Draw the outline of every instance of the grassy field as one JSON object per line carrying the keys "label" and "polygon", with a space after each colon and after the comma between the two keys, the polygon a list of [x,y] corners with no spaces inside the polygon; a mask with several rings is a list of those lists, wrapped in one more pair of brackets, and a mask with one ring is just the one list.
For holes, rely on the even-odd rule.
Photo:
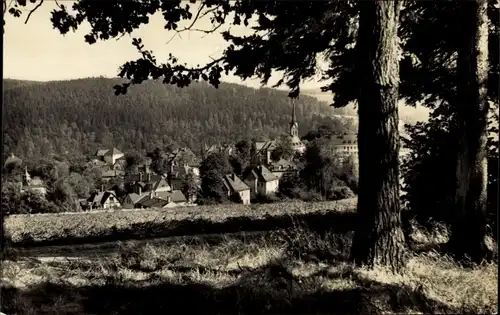
{"label": "grassy field", "polygon": [[[460,267],[449,258],[433,252],[421,253],[411,252],[409,263],[403,275],[395,275],[383,269],[368,270],[363,268],[354,268],[347,260],[353,232],[316,232],[303,225],[296,225],[286,229],[270,232],[261,237],[249,240],[226,237],[215,243],[200,242],[191,244],[183,242],[166,246],[149,245],[137,247],[123,246],[119,252],[111,257],[85,260],[39,261],[35,259],[14,260],[3,262],[2,285],[2,311],[7,314],[160,314],[168,313],[229,314],[265,313],[270,314],[306,314],[453,313],[493,313],[497,311],[498,283],[498,264],[485,264],[471,268]],[[430,245],[447,241],[446,231],[442,229],[431,233],[415,228],[411,237],[416,244]]]}
{"label": "grassy field", "polygon": [[312,203],[298,202],[248,205],[237,204],[216,206],[207,206],[176,208],[171,209],[126,211],[120,210],[89,213],[84,212],[67,214],[27,215],[6,216],[4,226],[6,239],[14,246],[66,245],[71,244],[140,239],[185,235],[215,233],[229,233],[245,231],[273,230],[290,226],[292,218],[300,221],[304,220],[308,225],[319,225],[324,222],[323,215],[332,216],[354,211],[356,204],[356,199],[348,199],[332,202],[318,202]]}

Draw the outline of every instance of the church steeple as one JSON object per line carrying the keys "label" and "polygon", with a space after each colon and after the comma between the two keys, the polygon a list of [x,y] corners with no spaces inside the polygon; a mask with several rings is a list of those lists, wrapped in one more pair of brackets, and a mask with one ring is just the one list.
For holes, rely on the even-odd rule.
{"label": "church steeple", "polygon": [[292,104],[292,115],[290,125],[290,135],[293,137],[298,137],[298,123],[296,119],[296,107],[295,100],[293,99],[291,100]]}
{"label": "church steeple", "polygon": [[31,181],[31,177],[27,169],[27,166],[25,166],[25,173],[23,177],[23,180],[25,185],[29,185]]}

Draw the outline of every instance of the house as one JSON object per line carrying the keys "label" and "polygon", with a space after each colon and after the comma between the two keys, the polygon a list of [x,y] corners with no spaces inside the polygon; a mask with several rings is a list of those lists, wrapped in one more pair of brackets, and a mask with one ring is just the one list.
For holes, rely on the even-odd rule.
{"label": "house", "polygon": [[32,185],[23,185],[21,191],[21,192],[32,191],[30,192],[35,192],[41,195],[42,196],[46,196],[47,192],[47,187],[44,185],[36,185],[30,184]]}
{"label": "house", "polygon": [[170,192],[168,192],[164,191],[155,193],[153,196],[154,199],[157,199],[168,202],[161,208],[177,207],[180,206],[184,206],[186,205],[188,201],[184,194],[179,190],[174,190]]}
{"label": "house", "polygon": [[124,197],[121,202],[124,209],[131,209],[138,208],[137,204],[140,204],[140,202],[150,198],[150,193],[146,192],[140,195],[136,193],[130,193],[124,196]]}
{"label": "house", "polygon": [[171,152],[168,157],[168,163],[169,169],[168,174],[169,178],[180,178],[188,173],[192,173],[199,177],[199,168],[200,162],[198,157],[188,148],[180,148]]}
{"label": "house", "polygon": [[245,177],[244,181],[250,188],[250,192],[251,198],[255,198],[258,195],[269,195],[277,192],[279,185],[279,177],[271,172],[271,171],[264,166],[260,165],[251,170]]}
{"label": "house", "polygon": [[346,157],[352,155],[357,157],[358,153],[358,147],[357,134],[351,134],[345,133],[342,135],[335,135],[330,138],[332,146],[335,148],[335,152],[342,157]]}
{"label": "house", "polygon": [[115,160],[115,161],[111,168],[114,170],[125,171],[126,167],[126,160],[125,156],[122,156]]}
{"label": "house", "polygon": [[170,163],[174,163],[176,165],[194,165],[192,166],[199,164],[198,158],[191,149],[190,149],[186,147],[182,147],[184,148],[179,148],[174,150],[168,155],[169,161]]}
{"label": "house", "polygon": [[267,167],[270,171],[280,179],[284,176],[290,175],[292,174],[296,174],[297,170],[297,168],[296,164],[291,161],[286,160],[282,158],[279,161],[268,164]]}
{"label": "house", "polygon": [[21,187],[21,192],[23,192],[30,191],[35,192],[43,196],[46,196],[47,192],[47,187],[46,187],[41,179],[36,177],[32,178],[31,177],[28,171],[26,165],[25,167],[25,172],[23,176],[23,181]]}
{"label": "house", "polygon": [[97,159],[105,162],[109,165],[114,166],[117,160],[122,159],[124,159],[124,154],[116,148],[111,148],[113,149],[102,149],[97,151],[96,154]]}
{"label": "house", "polygon": [[172,176],[168,178],[168,180],[173,191],[174,190],[182,190],[184,186],[184,180],[182,177]]}
{"label": "house", "polygon": [[236,150],[233,144],[224,143],[222,144],[214,144],[210,146],[207,146],[206,144],[202,146],[201,151],[202,158],[205,158],[211,154],[218,153],[223,153],[227,155],[231,156]]}
{"label": "house", "polygon": [[259,164],[268,164],[272,162],[271,156],[272,152],[276,149],[277,145],[275,140],[266,140],[264,141],[257,141],[253,143],[254,158],[254,163]]}
{"label": "house", "polygon": [[129,192],[133,192],[139,195],[145,192],[156,191],[171,191],[172,189],[167,180],[164,176],[148,173],[146,174],[140,173],[133,175],[127,176],[125,179],[125,184]]}
{"label": "house", "polygon": [[[358,141],[356,133],[349,134],[345,133],[342,135],[335,135],[331,137],[332,144],[335,148],[336,152],[342,157],[353,156],[357,158],[358,154]],[[400,143],[401,145],[399,154],[400,158],[406,157],[410,152],[407,146],[405,145],[406,141],[409,141],[409,137],[404,133],[400,133],[400,137],[401,139]]]}
{"label": "house", "polygon": [[20,165],[22,164],[22,160],[16,156],[15,157],[14,153],[11,153],[6,159],[4,163],[4,167],[5,167],[10,164],[15,164]]}
{"label": "house", "polygon": [[92,194],[88,200],[89,207],[92,211],[92,209],[113,209],[122,208],[121,203],[113,191],[99,191],[101,192],[96,192]]}
{"label": "house", "polygon": [[124,158],[124,154],[122,152],[115,148],[112,149],[107,151],[104,155],[104,161],[111,165],[115,165],[116,161],[119,159]]}
{"label": "house", "polygon": [[123,171],[117,170],[109,170],[104,167],[103,168],[99,168],[101,172],[101,174],[102,180],[106,181],[110,181],[111,179],[124,176],[125,173]]}
{"label": "house", "polygon": [[183,193],[179,190],[175,190],[170,192],[169,191],[153,192],[149,193],[147,197],[141,198],[136,204],[136,208],[169,208],[183,206],[187,205],[187,200]]}
{"label": "house", "polygon": [[233,173],[224,176],[223,180],[224,186],[226,189],[228,198],[239,196],[243,204],[250,204],[250,187],[246,184],[238,177]]}

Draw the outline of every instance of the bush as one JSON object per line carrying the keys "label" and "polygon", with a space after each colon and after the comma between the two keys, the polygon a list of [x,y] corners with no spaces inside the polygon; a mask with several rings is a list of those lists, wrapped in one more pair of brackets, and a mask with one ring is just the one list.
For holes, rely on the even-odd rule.
{"label": "bush", "polygon": [[323,197],[318,192],[314,191],[304,190],[298,189],[297,193],[299,198],[300,199],[307,202],[313,202],[322,201],[323,199]]}
{"label": "bush", "polygon": [[240,195],[238,194],[240,193],[233,193],[232,195],[231,193],[230,201],[236,203],[242,203],[242,199]]}
{"label": "bush", "polygon": [[336,187],[330,191],[328,193],[328,197],[327,195],[328,200],[339,200],[343,199],[352,198],[356,195],[354,193],[349,187],[345,186],[340,186],[342,187]]}
{"label": "bush", "polygon": [[281,200],[277,195],[273,193],[274,194],[261,195],[263,194],[257,194],[256,199],[255,197],[255,202],[260,203],[272,203],[281,201]]}
{"label": "bush", "polygon": [[50,201],[47,201],[45,197],[36,192],[29,191],[23,192],[20,191],[20,187],[16,184],[12,183],[7,183],[2,188],[2,215],[21,214],[53,213],[64,211]]}

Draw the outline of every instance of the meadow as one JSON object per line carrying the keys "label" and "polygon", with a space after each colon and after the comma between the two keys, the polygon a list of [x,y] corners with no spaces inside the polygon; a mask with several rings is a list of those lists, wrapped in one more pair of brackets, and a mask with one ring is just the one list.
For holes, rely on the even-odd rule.
{"label": "meadow", "polygon": [[[211,314],[248,314],[252,313],[281,314],[366,314],[493,313],[497,311],[498,283],[498,267],[495,262],[464,268],[450,258],[433,251],[427,252],[410,251],[408,266],[402,274],[396,275],[384,269],[355,268],[347,260],[353,233],[317,232],[304,225],[297,223],[289,228],[268,232],[254,239],[222,237],[218,243],[194,242],[181,242],[164,246],[133,246],[124,244],[119,252],[109,257],[95,257],[91,259],[40,260],[33,258],[13,259],[3,262],[2,285],[2,311],[7,314],[148,314],[172,312],[181,312]],[[430,231],[414,228],[411,237],[414,242],[427,245],[447,241],[447,231],[442,229]]]}
{"label": "meadow", "polygon": [[292,217],[299,220],[304,219],[310,224],[317,225],[313,222],[322,223],[323,215],[330,215],[349,213],[353,213],[356,206],[356,198],[330,202],[316,202],[312,203],[298,202],[244,205],[238,204],[211,206],[185,207],[161,209],[122,210],[31,215],[17,215],[7,216],[4,220],[5,237],[12,246],[20,246],[67,245],[71,244],[165,237],[197,234],[220,233],[231,233],[243,231],[273,230],[278,228],[290,226]]}
{"label": "meadow", "polygon": [[[251,313],[280,314],[360,314],[497,313],[498,283],[498,262],[463,266],[437,251],[448,239],[448,231],[445,226],[437,224],[431,229],[422,227],[412,220],[408,234],[409,258],[406,270],[396,275],[382,268],[369,269],[354,267],[348,260],[355,225],[355,199],[335,202],[304,203],[300,202],[257,205],[236,205],[181,208],[165,210],[109,211],[90,213],[10,216],[5,219],[6,232],[12,247],[2,264],[1,295],[1,311],[7,314],[145,314],[172,312],[214,314],[247,314]],[[91,257],[48,257],[15,255],[21,245],[44,249],[44,245],[114,240],[118,250],[104,254],[96,252]],[[156,243],[154,237],[176,236],[168,243]],[[497,247],[489,237],[492,250]]]}

